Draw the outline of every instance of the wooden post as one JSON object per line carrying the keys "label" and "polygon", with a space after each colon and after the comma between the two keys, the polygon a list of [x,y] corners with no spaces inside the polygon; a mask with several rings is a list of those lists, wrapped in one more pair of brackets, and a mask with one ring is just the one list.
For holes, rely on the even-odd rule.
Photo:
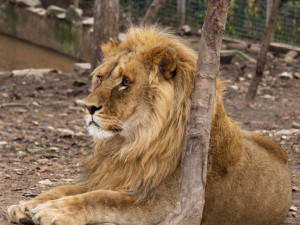
{"label": "wooden post", "polygon": [[177,0],[177,27],[180,28],[185,24],[185,18],[186,4],[186,0]]}
{"label": "wooden post", "polygon": [[266,58],[270,43],[272,35],[273,29],[275,25],[280,0],[274,0],[272,6],[268,24],[265,30],[261,50],[259,54],[257,59],[256,72],[254,76],[253,77],[246,96],[246,101],[248,104],[253,102],[255,98],[257,91],[258,86],[263,76],[264,67],[266,62]]}
{"label": "wooden post", "polygon": [[142,24],[149,24],[153,23],[154,20],[160,8],[165,4],[166,0],[154,0],[147,10],[145,15],[141,23]]}
{"label": "wooden post", "polygon": [[117,40],[119,32],[119,0],[95,0],[94,5],[94,53],[92,61],[92,68],[96,68],[99,63],[101,62],[102,58],[101,44],[107,42],[111,38]]}
{"label": "wooden post", "polygon": [[176,207],[160,225],[199,225],[201,221],[204,205],[205,187],[206,183],[207,165],[211,126],[213,105],[215,92],[215,88],[216,77],[219,72],[220,60],[220,53],[222,37],[225,29],[227,14],[230,4],[230,0],[210,0],[208,6],[204,23],[201,34],[200,46],[198,58],[194,92],[192,98],[192,104],[185,142],[185,148],[183,155],[181,169],[181,193]]}

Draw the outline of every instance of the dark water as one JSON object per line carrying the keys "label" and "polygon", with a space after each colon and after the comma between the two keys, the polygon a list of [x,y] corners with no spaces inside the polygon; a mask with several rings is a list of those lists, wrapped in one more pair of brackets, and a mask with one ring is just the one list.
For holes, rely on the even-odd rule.
{"label": "dark water", "polygon": [[36,46],[20,40],[6,36],[0,34],[0,71],[6,71],[18,69],[33,68],[55,68],[67,73],[73,71],[73,66],[77,61],[69,57],[56,53],[53,51],[40,47]]}

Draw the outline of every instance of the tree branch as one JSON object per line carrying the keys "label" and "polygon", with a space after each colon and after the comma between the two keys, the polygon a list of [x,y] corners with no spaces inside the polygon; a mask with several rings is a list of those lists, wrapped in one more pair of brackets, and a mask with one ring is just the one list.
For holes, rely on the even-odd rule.
{"label": "tree branch", "polygon": [[201,221],[204,204],[204,199],[206,180],[207,164],[211,125],[216,78],[219,72],[221,43],[223,34],[225,30],[226,19],[228,10],[230,5],[230,1],[222,0],[211,0],[209,2],[203,27],[198,58],[194,92],[192,98],[192,105],[185,142],[186,143],[184,153],[183,151],[181,178],[181,191],[178,203],[174,211],[169,214],[165,220],[160,225],[172,224],[173,225],[191,225],[195,224],[199,225]]}

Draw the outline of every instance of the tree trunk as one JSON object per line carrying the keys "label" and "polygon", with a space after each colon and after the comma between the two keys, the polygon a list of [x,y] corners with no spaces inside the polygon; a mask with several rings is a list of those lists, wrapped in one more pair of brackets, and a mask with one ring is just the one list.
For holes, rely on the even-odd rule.
{"label": "tree trunk", "polygon": [[215,92],[215,88],[216,77],[219,72],[221,43],[223,34],[225,30],[226,19],[228,10],[231,2],[227,0],[211,0],[208,5],[200,42],[200,46],[198,58],[194,92],[192,98],[192,104],[185,142],[185,148],[183,152],[181,178],[181,193],[175,210],[169,214],[165,220],[161,225],[199,225],[201,221],[203,212],[207,169],[207,165],[209,145],[213,105]]}
{"label": "tree trunk", "polygon": [[149,24],[153,23],[154,20],[160,8],[165,4],[166,0],[154,0],[147,10],[145,15],[141,23],[142,24]]}
{"label": "tree trunk", "polygon": [[185,16],[186,4],[186,0],[177,0],[177,27],[180,28],[185,24]]}
{"label": "tree trunk", "polygon": [[270,43],[274,26],[275,26],[276,18],[280,1],[281,0],[274,0],[272,5],[271,12],[269,18],[268,24],[265,29],[264,36],[260,53],[259,54],[257,59],[256,72],[254,76],[253,77],[246,96],[246,101],[247,103],[251,103],[254,101],[257,91],[258,86],[263,76],[264,67],[266,62],[266,58]]}
{"label": "tree trunk", "polygon": [[94,53],[92,61],[92,68],[96,68],[102,60],[103,54],[102,56],[101,45],[102,43],[106,43],[111,38],[117,40],[119,32],[119,0],[95,0],[94,5]]}

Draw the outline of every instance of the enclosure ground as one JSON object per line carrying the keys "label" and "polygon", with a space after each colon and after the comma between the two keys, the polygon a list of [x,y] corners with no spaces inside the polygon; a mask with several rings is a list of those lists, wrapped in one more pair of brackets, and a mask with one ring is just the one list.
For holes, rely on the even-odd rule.
{"label": "enclosure ground", "polygon": [[[92,149],[93,143],[87,133],[83,117],[84,111],[81,100],[87,96],[89,87],[89,77],[85,77],[74,74],[69,75],[56,73],[51,73],[40,76],[12,76],[8,73],[0,76],[0,187],[0,224],[6,224],[6,210],[9,205],[16,204],[21,200],[28,200],[45,191],[59,185],[76,182],[79,178],[81,165]],[[234,119],[241,122],[241,127],[248,130],[259,132],[281,144],[288,154],[290,167],[292,171],[293,193],[292,207],[283,225],[300,224],[300,127],[296,128],[300,121],[300,80],[295,78],[285,78],[279,76],[284,72],[300,72],[299,61],[291,65],[286,65],[278,54],[267,69],[269,76],[262,81],[255,103],[249,107],[245,106],[244,98],[255,65],[241,61],[237,58],[233,59],[232,63],[221,67],[223,79],[229,79],[224,102],[229,115]]]}

